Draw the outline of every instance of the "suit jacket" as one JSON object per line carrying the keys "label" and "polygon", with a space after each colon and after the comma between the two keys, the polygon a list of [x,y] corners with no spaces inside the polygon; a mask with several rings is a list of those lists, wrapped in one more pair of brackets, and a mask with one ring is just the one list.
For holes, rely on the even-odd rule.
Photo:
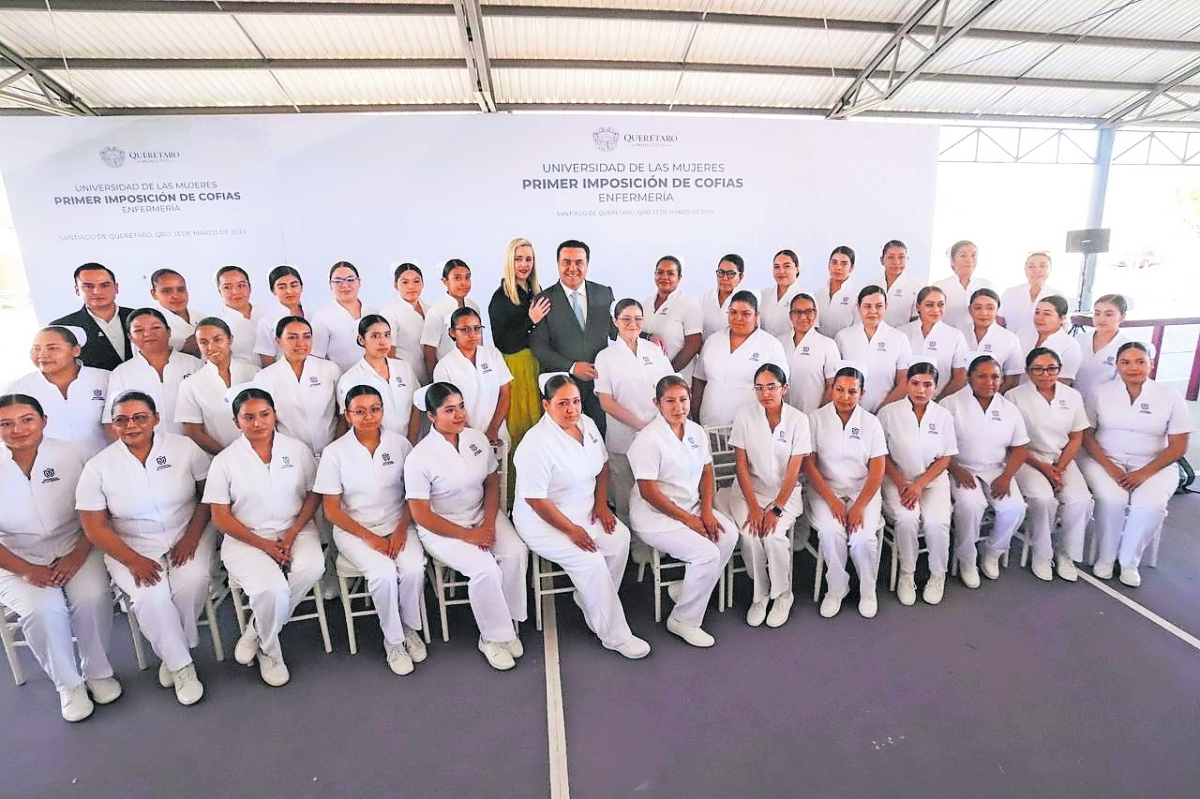
{"label": "suit jacket", "polygon": [[559,282],[541,293],[551,301],[551,309],[530,335],[530,346],[539,362],[542,372],[569,372],[575,362],[594,363],[597,354],[607,346],[616,333],[610,311],[613,301],[613,295],[610,287],[585,280],[587,298],[586,327],[581,330],[567,294]]}
{"label": "suit jacket", "polygon": [[110,371],[131,358],[133,353],[131,340],[128,334],[128,317],[135,309],[118,306],[118,314],[122,325],[126,330],[124,352],[118,353],[112,343],[84,307],[75,312],[54,320],[50,325],[64,325],[82,328],[87,336],[87,341],[81,349],[80,359],[83,365]]}

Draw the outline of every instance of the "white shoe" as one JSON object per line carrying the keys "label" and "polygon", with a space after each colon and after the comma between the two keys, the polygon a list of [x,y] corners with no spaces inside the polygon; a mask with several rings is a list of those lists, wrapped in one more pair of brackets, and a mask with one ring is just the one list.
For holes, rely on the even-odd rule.
{"label": "white shoe", "polygon": [[257,656],[261,679],[270,687],[279,687],[285,685],[290,679],[290,673],[281,655],[277,658],[260,651]]}
{"label": "white shoe", "polygon": [[667,585],[666,589],[669,597],[673,603],[678,603],[682,592],[682,582],[674,582]]}
{"label": "white shoe", "polygon": [[628,659],[640,659],[645,657],[651,652],[649,643],[635,636],[612,649]]}
{"label": "white shoe", "polygon": [[173,675],[164,662],[160,662],[158,673],[158,681],[160,686],[164,688],[172,688],[174,685]]}
{"label": "white shoe", "polygon": [[197,677],[194,665],[190,663],[180,669],[172,672],[172,676],[176,697],[180,704],[187,706],[193,705],[201,699],[204,693],[204,689]]}
{"label": "white shoe", "polygon": [[993,580],[997,579],[1000,575],[999,556],[991,554],[986,554],[981,558],[980,565],[980,569],[987,578]]}
{"label": "white shoe", "polygon": [[88,693],[86,684],[82,683],[74,688],[59,689],[61,714],[63,719],[69,722],[77,722],[88,718],[94,712],[94,704]]}
{"label": "white shoe", "polygon": [[518,635],[514,635],[512,639],[501,643],[514,659],[518,659],[522,657],[524,653],[523,645]]}
{"label": "white shoe", "polygon": [[1053,577],[1052,559],[1033,558],[1031,569],[1034,575],[1039,579],[1045,581],[1052,581]]}
{"label": "white shoe", "polygon": [[748,611],[746,618],[746,623],[752,627],[757,627],[762,625],[766,619],[768,608],[768,600],[764,600],[760,602],[754,602]]}
{"label": "white shoe", "polygon": [[701,628],[697,626],[689,626],[678,622],[673,615],[668,617],[666,627],[669,632],[679,637],[692,646],[703,648],[712,647],[715,643],[715,639]]}
{"label": "white shoe", "polygon": [[386,659],[390,669],[398,676],[403,676],[412,673],[414,669],[413,661],[405,647],[403,642],[395,644],[389,644],[385,642],[385,651]]}
{"label": "white shoe", "polygon": [[868,619],[875,617],[878,607],[876,594],[873,589],[868,593],[860,594],[859,611],[861,616]]}
{"label": "white shoe", "polygon": [[945,580],[945,573],[940,574],[932,574],[927,582],[922,594],[922,598],[924,602],[930,605],[935,605],[941,602],[944,594]]}
{"label": "white shoe", "polygon": [[501,643],[484,641],[481,637],[478,644],[479,651],[483,653],[489,664],[494,668],[501,671],[512,669],[516,665],[514,660],[508,649]]}
{"label": "white shoe", "polygon": [[104,677],[85,680],[86,685],[95,704],[104,705],[112,703],[122,695],[123,691],[121,684],[113,677]]}
{"label": "white shoe", "polygon": [[835,595],[830,592],[827,592],[820,606],[820,615],[824,618],[831,618],[837,615],[840,611],[842,602],[844,595]]}
{"label": "white shoe", "polygon": [[901,572],[897,588],[897,596],[900,602],[906,606],[911,606],[915,604],[916,600],[916,590],[915,577],[912,572]]}
{"label": "white shoe", "polygon": [[253,664],[259,650],[260,641],[253,619],[245,628],[235,646],[234,658],[237,663],[247,666]]}
{"label": "white shoe", "polygon": [[775,599],[766,620],[767,627],[778,628],[787,622],[794,602],[794,596],[790,591]]}
{"label": "white shoe", "polygon": [[1140,574],[1137,567],[1122,567],[1120,571],[1119,579],[1121,583],[1129,587],[1139,587],[1141,583]]}
{"label": "white shoe", "polygon": [[1056,560],[1056,569],[1059,577],[1066,581],[1075,582],[1078,578],[1078,570],[1073,560],[1068,556],[1064,554],[1059,554]]}
{"label": "white shoe", "polygon": [[1097,561],[1093,566],[1092,570],[1095,577],[1106,580],[1111,579],[1113,575],[1114,566],[1112,562],[1105,563]]}
{"label": "white shoe", "polygon": [[413,663],[420,663],[427,659],[427,649],[423,639],[419,631],[409,628],[404,628],[404,646],[408,655]]}
{"label": "white shoe", "polygon": [[980,585],[980,578],[979,571],[975,563],[967,564],[960,561],[960,565],[959,575],[961,580],[965,587],[972,589],[977,589]]}

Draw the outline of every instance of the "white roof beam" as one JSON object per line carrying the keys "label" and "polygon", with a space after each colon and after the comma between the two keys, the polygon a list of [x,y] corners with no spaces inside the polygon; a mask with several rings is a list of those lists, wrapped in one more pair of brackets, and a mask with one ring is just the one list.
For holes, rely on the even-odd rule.
{"label": "white roof beam", "polygon": [[474,96],[482,112],[491,113],[496,111],[489,61],[479,0],[453,0],[454,11],[459,27],[465,54],[466,64],[474,87]]}
{"label": "white roof beam", "polygon": [[[1200,111],[1200,98],[1193,94],[1190,99],[1184,99],[1178,95],[1177,89],[1187,82],[1200,75],[1200,59],[1197,59],[1166,78],[1161,84],[1116,110],[1106,117],[1105,124],[1116,127],[1162,120],[1168,120],[1174,117]],[[1159,103],[1165,99],[1169,104]],[[1194,91],[1200,91],[1194,87]]]}
{"label": "white roof beam", "polygon": [[[30,109],[56,115],[73,116],[89,116],[95,113],[84,101],[6,45],[0,42],[0,64],[7,64],[17,70],[17,74],[8,78],[0,88],[0,96],[7,100],[18,103]],[[25,78],[32,78],[40,93],[40,97],[28,91],[23,91],[14,84]]]}

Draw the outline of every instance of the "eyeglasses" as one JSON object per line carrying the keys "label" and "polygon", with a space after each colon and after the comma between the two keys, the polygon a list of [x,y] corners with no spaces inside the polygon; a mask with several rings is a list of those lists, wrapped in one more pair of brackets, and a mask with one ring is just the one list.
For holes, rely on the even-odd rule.
{"label": "eyeglasses", "polygon": [[740,273],[736,270],[728,270],[716,269],[716,275],[721,278],[730,278],[737,277]]}
{"label": "eyeglasses", "polygon": [[1061,370],[1061,366],[1054,365],[1052,366],[1038,366],[1030,367],[1028,371],[1032,375],[1051,375],[1058,374]]}
{"label": "eyeglasses", "polygon": [[760,393],[766,393],[773,392],[783,387],[780,383],[774,383],[762,384],[754,384],[754,391]]}
{"label": "eyeglasses", "polygon": [[481,334],[485,328],[482,324],[477,326],[465,326],[455,327],[454,330],[460,333],[467,334]]}
{"label": "eyeglasses", "polygon": [[152,420],[152,415],[145,413],[140,413],[129,416],[119,416],[113,417],[112,422],[115,427],[123,427],[129,425],[131,422],[139,426],[144,425]]}
{"label": "eyeglasses", "polygon": [[677,272],[673,269],[663,270],[665,269],[656,269],[654,273],[655,277],[672,277],[677,276]]}
{"label": "eyeglasses", "polygon": [[337,287],[354,285],[359,282],[360,278],[351,276],[352,277],[339,277],[330,279],[330,284]]}
{"label": "eyeglasses", "polygon": [[817,311],[814,307],[813,309],[795,309],[790,311],[789,314],[792,318],[813,317],[817,316]]}
{"label": "eyeglasses", "polygon": [[364,409],[359,408],[349,411],[350,415],[356,418],[360,418],[379,415],[383,413],[383,407],[375,406]]}
{"label": "eyeglasses", "polygon": [[640,316],[633,317],[621,316],[616,321],[623,324],[640,324],[644,322],[644,317]]}

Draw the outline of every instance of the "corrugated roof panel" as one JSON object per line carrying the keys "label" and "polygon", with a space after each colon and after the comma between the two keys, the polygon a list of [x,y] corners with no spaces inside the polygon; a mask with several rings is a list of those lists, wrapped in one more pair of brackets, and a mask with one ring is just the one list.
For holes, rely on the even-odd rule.
{"label": "corrugated roof panel", "polygon": [[26,57],[60,57],[65,51],[66,57],[95,58],[153,58],[256,57],[257,53],[231,17],[214,14],[197,14],[56,12],[52,15],[42,11],[4,10],[0,12],[0,39]]}
{"label": "corrugated roof panel", "polygon": [[990,85],[944,84],[932,82],[918,82],[908,86],[883,110],[924,111],[962,114],[965,118],[972,115],[1011,114],[1024,116],[1085,117],[1099,117],[1135,97],[1136,93],[1106,90],[1081,91],[1077,89]]}
{"label": "corrugated roof panel", "polygon": [[774,106],[785,108],[814,108],[827,109],[835,105],[839,97],[849,85],[850,81],[843,79],[821,78],[803,78],[790,76],[782,79],[779,91],[775,98]]}
{"label": "corrugated roof panel", "polygon": [[731,25],[703,24],[698,26],[688,57],[689,62],[706,63],[776,64],[794,66],[832,66],[856,69],[863,67],[888,40],[886,35],[862,32]]}
{"label": "corrugated roof panel", "polygon": [[153,70],[77,71],[69,74],[56,70],[49,73],[57,80],[73,89],[85,102],[94,107],[138,107],[153,108],[172,107],[255,106],[260,105],[271,106],[286,105],[288,101],[267,70]]}
{"label": "corrugated roof panel", "polygon": [[927,71],[963,74],[982,75],[1020,76],[1056,50],[1060,45],[1041,43],[1018,43],[981,39],[959,38],[946,47],[931,64]]}
{"label": "corrugated roof panel", "polygon": [[1091,32],[1097,35],[1174,39],[1200,40],[1200,5],[1194,0],[1144,0],[1138,3],[1121,3],[1125,8],[1097,26]]}
{"label": "corrugated roof panel", "polygon": [[1060,48],[1050,57],[1029,72],[1030,76],[1067,78],[1086,80],[1115,80],[1141,82],[1157,82],[1174,73],[1187,64],[1200,63],[1196,55],[1167,50],[1163,51],[1075,45],[1067,45]]}
{"label": "corrugated roof panel", "polygon": [[266,15],[238,15],[238,19],[268,58],[455,58],[463,56],[461,38],[456,19],[452,16],[387,17],[374,15],[354,16]]}
{"label": "corrugated roof panel", "polygon": [[490,57],[501,58],[620,60],[642,60],[680,62],[684,58],[694,25],[690,23],[651,22],[622,20],[588,19],[485,18],[484,22],[485,34]]}
{"label": "corrugated roof panel", "polygon": [[710,73],[685,73],[674,98],[675,104],[692,105],[748,106],[755,107],[774,107],[784,79],[780,76],[745,75]]}
{"label": "corrugated roof panel", "polygon": [[1124,0],[1006,0],[991,9],[980,22],[980,27],[1030,31],[1172,39],[1200,40],[1200,5],[1193,0],[1141,0],[1132,3]]}
{"label": "corrugated roof panel", "polygon": [[275,73],[294,102],[300,105],[442,104],[472,103],[473,88],[464,62],[463,69],[365,69],[343,70],[280,70]]}
{"label": "corrugated roof panel", "polygon": [[905,19],[921,0],[553,0],[481,0],[481,6],[552,6],[583,7],[614,9],[640,9],[801,17],[821,17],[878,21],[897,21]]}
{"label": "corrugated roof panel", "polygon": [[679,79],[678,72],[663,72],[573,69],[567,70],[524,69],[499,69],[493,71],[493,85],[497,103],[557,103],[666,104],[672,102]]}

